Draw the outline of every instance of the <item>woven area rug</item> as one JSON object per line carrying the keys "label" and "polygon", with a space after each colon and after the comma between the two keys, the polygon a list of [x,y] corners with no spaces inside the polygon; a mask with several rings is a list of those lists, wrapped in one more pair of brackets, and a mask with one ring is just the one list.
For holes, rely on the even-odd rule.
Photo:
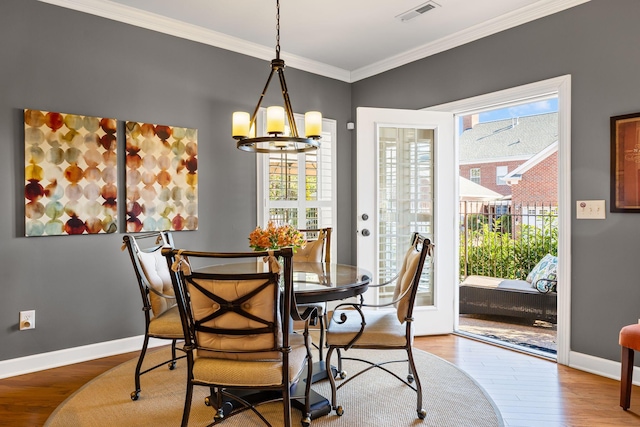
{"label": "woven area rug", "polygon": [[[416,393],[390,375],[378,369],[373,369],[357,378],[338,391],[338,404],[344,407],[344,415],[339,417],[334,412],[312,421],[311,426],[372,426],[376,425],[458,427],[491,427],[504,425],[501,415],[488,395],[472,378],[447,361],[420,350],[415,350],[415,358],[423,389],[423,405],[427,412],[426,420],[418,419],[416,413]],[[186,362],[180,359],[174,371],[161,367],[141,377],[142,391],[138,401],[132,401],[129,396],[134,387],[133,375],[137,359],[133,359],[110,370],[88,383],[59,406],[46,422],[45,427],[160,426],[179,426],[184,403],[186,372]],[[189,426],[205,426],[213,421],[214,409],[203,404],[208,391],[207,387],[195,387]],[[250,411],[226,418],[220,425],[234,427],[262,426],[261,421]],[[368,359],[400,360],[405,352],[350,350],[346,355],[352,357],[366,355]],[[282,425],[282,403],[273,402],[259,406],[261,412],[275,426]],[[168,358],[169,349],[164,348],[148,353],[144,365],[151,366]],[[330,387],[327,379],[312,385],[315,390],[325,396],[330,396]],[[344,367],[348,374],[356,372],[363,364],[345,360]],[[407,363],[396,363],[389,366],[402,377],[406,376]],[[299,426],[301,417],[298,410],[292,409],[293,426]]]}

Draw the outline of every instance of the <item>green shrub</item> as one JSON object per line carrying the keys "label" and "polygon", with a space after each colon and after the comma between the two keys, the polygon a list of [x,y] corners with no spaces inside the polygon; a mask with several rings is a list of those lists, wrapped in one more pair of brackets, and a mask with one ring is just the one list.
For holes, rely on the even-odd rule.
{"label": "green shrub", "polygon": [[[514,238],[510,232],[512,228],[511,220],[503,224],[504,217],[495,220],[491,226],[485,223],[479,228],[467,231],[467,236],[461,231],[460,252],[460,275],[462,279],[467,275],[476,275],[500,277],[510,279],[525,279],[529,271],[548,253],[557,255],[557,242],[558,232],[555,217],[544,217],[542,227],[538,227],[531,225],[522,225]],[[465,265],[467,269],[465,274]]]}

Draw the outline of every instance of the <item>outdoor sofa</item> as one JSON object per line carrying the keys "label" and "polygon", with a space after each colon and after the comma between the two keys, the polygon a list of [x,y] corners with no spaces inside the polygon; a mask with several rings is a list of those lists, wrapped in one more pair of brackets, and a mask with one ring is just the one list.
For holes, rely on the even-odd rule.
{"label": "outdoor sofa", "polygon": [[460,284],[459,295],[459,314],[475,314],[508,316],[526,319],[533,321],[538,320],[557,323],[557,294],[556,289],[557,281],[556,276],[557,258],[551,255],[547,255],[536,266],[527,277],[527,280],[514,280],[499,278],[473,275],[469,276]]}

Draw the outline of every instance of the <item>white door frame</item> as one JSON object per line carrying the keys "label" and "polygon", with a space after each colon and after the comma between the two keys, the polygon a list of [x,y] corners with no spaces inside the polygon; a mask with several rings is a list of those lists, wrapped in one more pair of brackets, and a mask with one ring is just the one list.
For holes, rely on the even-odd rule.
{"label": "white door frame", "polygon": [[[439,111],[447,111],[459,115],[468,114],[476,110],[494,107],[498,108],[525,101],[529,98],[536,98],[546,95],[558,95],[558,201],[559,205],[558,266],[558,289],[557,362],[566,365],[570,364],[569,356],[570,352],[571,284],[571,166],[571,74],[554,78],[521,86],[427,108],[424,110]],[[456,143],[456,166],[458,162],[458,148]],[[454,298],[459,302],[459,293]],[[458,258],[459,251],[454,254]],[[460,310],[456,303],[456,311]],[[458,317],[456,312],[456,323]]]}

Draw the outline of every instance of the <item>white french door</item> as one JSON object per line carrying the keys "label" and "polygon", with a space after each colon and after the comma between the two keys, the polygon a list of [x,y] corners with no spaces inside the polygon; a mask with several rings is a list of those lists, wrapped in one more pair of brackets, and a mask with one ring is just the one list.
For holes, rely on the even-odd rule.
{"label": "white french door", "polygon": [[[455,252],[457,233],[457,205],[455,196],[457,192],[458,172],[454,169],[437,165],[454,165],[454,122],[452,113],[423,111],[368,108],[357,108],[357,265],[372,272],[375,284],[392,278],[398,270],[408,246],[411,233],[417,231],[429,237],[435,245],[435,256],[425,264],[414,312],[416,335],[449,333],[453,331],[455,313],[454,306],[455,287],[458,282]],[[389,302],[393,293],[392,285],[365,293],[369,303]]]}

